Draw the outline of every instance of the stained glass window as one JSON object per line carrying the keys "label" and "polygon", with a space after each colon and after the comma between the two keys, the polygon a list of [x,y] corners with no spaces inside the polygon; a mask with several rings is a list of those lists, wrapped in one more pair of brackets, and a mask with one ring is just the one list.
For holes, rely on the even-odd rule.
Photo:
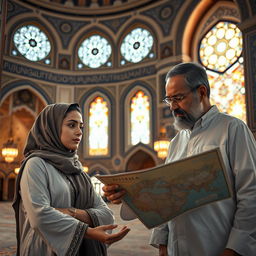
{"label": "stained glass window", "polygon": [[[84,40],[78,50],[78,55],[81,61],[87,66],[91,68],[97,68],[105,64],[108,60],[111,54],[112,50],[110,45],[108,41],[103,37],[99,35],[92,35],[92,36]],[[109,62],[107,66],[111,66],[111,62]]]}
{"label": "stained glass window", "polygon": [[[153,44],[153,38],[151,34],[148,30],[141,28],[137,28],[133,30],[124,38],[124,39],[121,45],[121,54],[126,60],[130,62],[137,63],[144,59],[150,52],[152,48]],[[122,59],[121,64],[122,64],[126,63]]]}
{"label": "stained glass window", "polygon": [[94,99],[90,105],[89,114],[89,155],[107,155],[108,153],[108,137],[109,113],[107,103],[102,97],[99,96]]}
{"label": "stained glass window", "polygon": [[19,52],[26,58],[31,61],[39,61],[43,59],[50,53],[51,49],[51,45],[45,33],[37,27],[33,25],[26,25],[28,26],[23,26],[17,30],[14,34],[13,40],[16,47]]}
{"label": "stained glass window", "polygon": [[211,103],[216,104],[221,111],[232,115],[246,121],[245,91],[244,84],[244,77],[243,58],[241,57],[242,51],[242,34],[238,27],[234,23],[228,22],[220,22],[213,26],[200,42],[199,51],[199,57],[201,62],[207,70],[211,89]]}
{"label": "stained glass window", "polygon": [[150,107],[149,96],[148,96],[142,91],[140,90],[132,97],[130,105],[130,109],[131,131],[131,145],[135,145],[140,142],[147,144],[150,142]]}

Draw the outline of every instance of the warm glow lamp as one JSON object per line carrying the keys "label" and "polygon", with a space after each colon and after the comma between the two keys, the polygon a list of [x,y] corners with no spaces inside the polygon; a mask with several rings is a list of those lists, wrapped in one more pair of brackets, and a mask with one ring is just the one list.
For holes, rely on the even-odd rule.
{"label": "warm glow lamp", "polygon": [[162,159],[165,159],[167,157],[168,149],[170,141],[167,139],[166,138],[166,129],[163,127],[161,127],[160,132],[159,140],[155,141],[154,144],[154,150],[157,152],[157,156]]}
{"label": "warm glow lamp", "polygon": [[20,168],[18,167],[14,169],[14,173],[18,175],[18,174],[20,170]]}
{"label": "warm glow lamp", "polygon": [[87,166],[83,166],[83,171],[87,173],[88,173],[89,169]]}
{"label": "warm glow lamp", "polygon": [[12,138],[11,138],[5,143],[4,144],[2,150],[2,155],[7,163],[10,163],[14,161],[14,158],[16,158],[18,154],[18,152],[17,145],[14,143]]}
{"label": "warm glow lamp", "polygon": [[167,156],[168,149],[170,141],[169,143],[169,141],[164,139],[160,139],[160,140],[154,142],[154,149],[157,153],[157,156],[162,159],[165,159]]}

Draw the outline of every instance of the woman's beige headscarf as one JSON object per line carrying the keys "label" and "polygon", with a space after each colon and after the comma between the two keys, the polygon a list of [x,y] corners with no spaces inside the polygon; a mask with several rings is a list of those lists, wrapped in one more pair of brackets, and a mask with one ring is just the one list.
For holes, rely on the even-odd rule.
{"label": "woman's beige headscarf", "polygon": [[46,160],[50,163],[60,171],[66,174],[78,174],[82,172],[82,168],[81,164],[78,160],[78,157],[75,151],[71,152],[69,149],[65,148],[60,139],[61,129],[63,120],[66,113],[70,106],[76,106],[79,108],[78,104],[53,104],[47,106],[39,115],[32,128],[28,136],[26,145],[24,150],[24,154],[26,158],[31,155],[41,157]]}
{"label": "woman's beige headscarf", "polygon": [[[35,157],[39,157],[50,163],[52,165],[59,171],[65,174],[71,183],[74,190],[74,203],[73,207],[80,209],[86,209],[92,220],[94,227],[99,226],[98,220],[95,214],[89,209],[93,207],[93,195],[94,191],[89,176],[83,172],[82,166],[78,158],[76,151],[70,151],[69,149],[65,148],[60,139],[62,124],[64,118],[67,111],[71,106],[75,106],[79,108],[79,104],[51,104],[44,108],[37,118],[29,133],[24,151],[24,155],[25,157],[23,161],[18,175],[16,181],[16,185],[13,206],[15,213],[16,223],[17,247],[17,256],[19,255],[20,232],[19,227],[19,209],[21,198],[19,191],[20,191],[20,182],[24,167],[28,159]],[[89,250],[89,252],[82,251],[80,250],[81,255],[106,255],[105,245],[96,241],[86,239],[80,247],[85,249],[82,250]]]}

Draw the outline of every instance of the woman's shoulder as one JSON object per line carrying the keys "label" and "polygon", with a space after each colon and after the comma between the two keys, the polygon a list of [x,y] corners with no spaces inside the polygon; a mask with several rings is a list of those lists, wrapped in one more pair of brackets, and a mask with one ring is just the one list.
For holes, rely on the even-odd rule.
{"label": "woman's shoulder", "polygon": [[28,169],[33,170],[40,169],[44,171],[47,171],[50,167],[51,165],[48,163],[42,158],[37,156],[32,156],[34,157],[29,158],[26,162],[24,169]]}
{"label": "woman's shoulder", "polygon": [[34,156],[30,158],[26,161],[26,165],[31,164],[29,165],[34,165],[37,164],[35,165],[44,164],[46,163],[44,159],[40,157],[36,156]]}

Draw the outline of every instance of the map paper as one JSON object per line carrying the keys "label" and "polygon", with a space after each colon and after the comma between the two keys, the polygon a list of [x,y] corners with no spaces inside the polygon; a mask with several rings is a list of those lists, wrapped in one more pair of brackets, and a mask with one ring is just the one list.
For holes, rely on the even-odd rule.
{"label": "map paper", "polygon": [[99,180],[105,184],[118,184],[127,192],[123,198],[124,201],[146,227],[150,229],[166,222],[183,213],[206,204],[221,200],[231,197],[231,190],[226,178],[225,169],[221,155],[220,150],[216,149],[209,151],[167,164],[144,170],[128,172],[111,175],[95,175]]}

